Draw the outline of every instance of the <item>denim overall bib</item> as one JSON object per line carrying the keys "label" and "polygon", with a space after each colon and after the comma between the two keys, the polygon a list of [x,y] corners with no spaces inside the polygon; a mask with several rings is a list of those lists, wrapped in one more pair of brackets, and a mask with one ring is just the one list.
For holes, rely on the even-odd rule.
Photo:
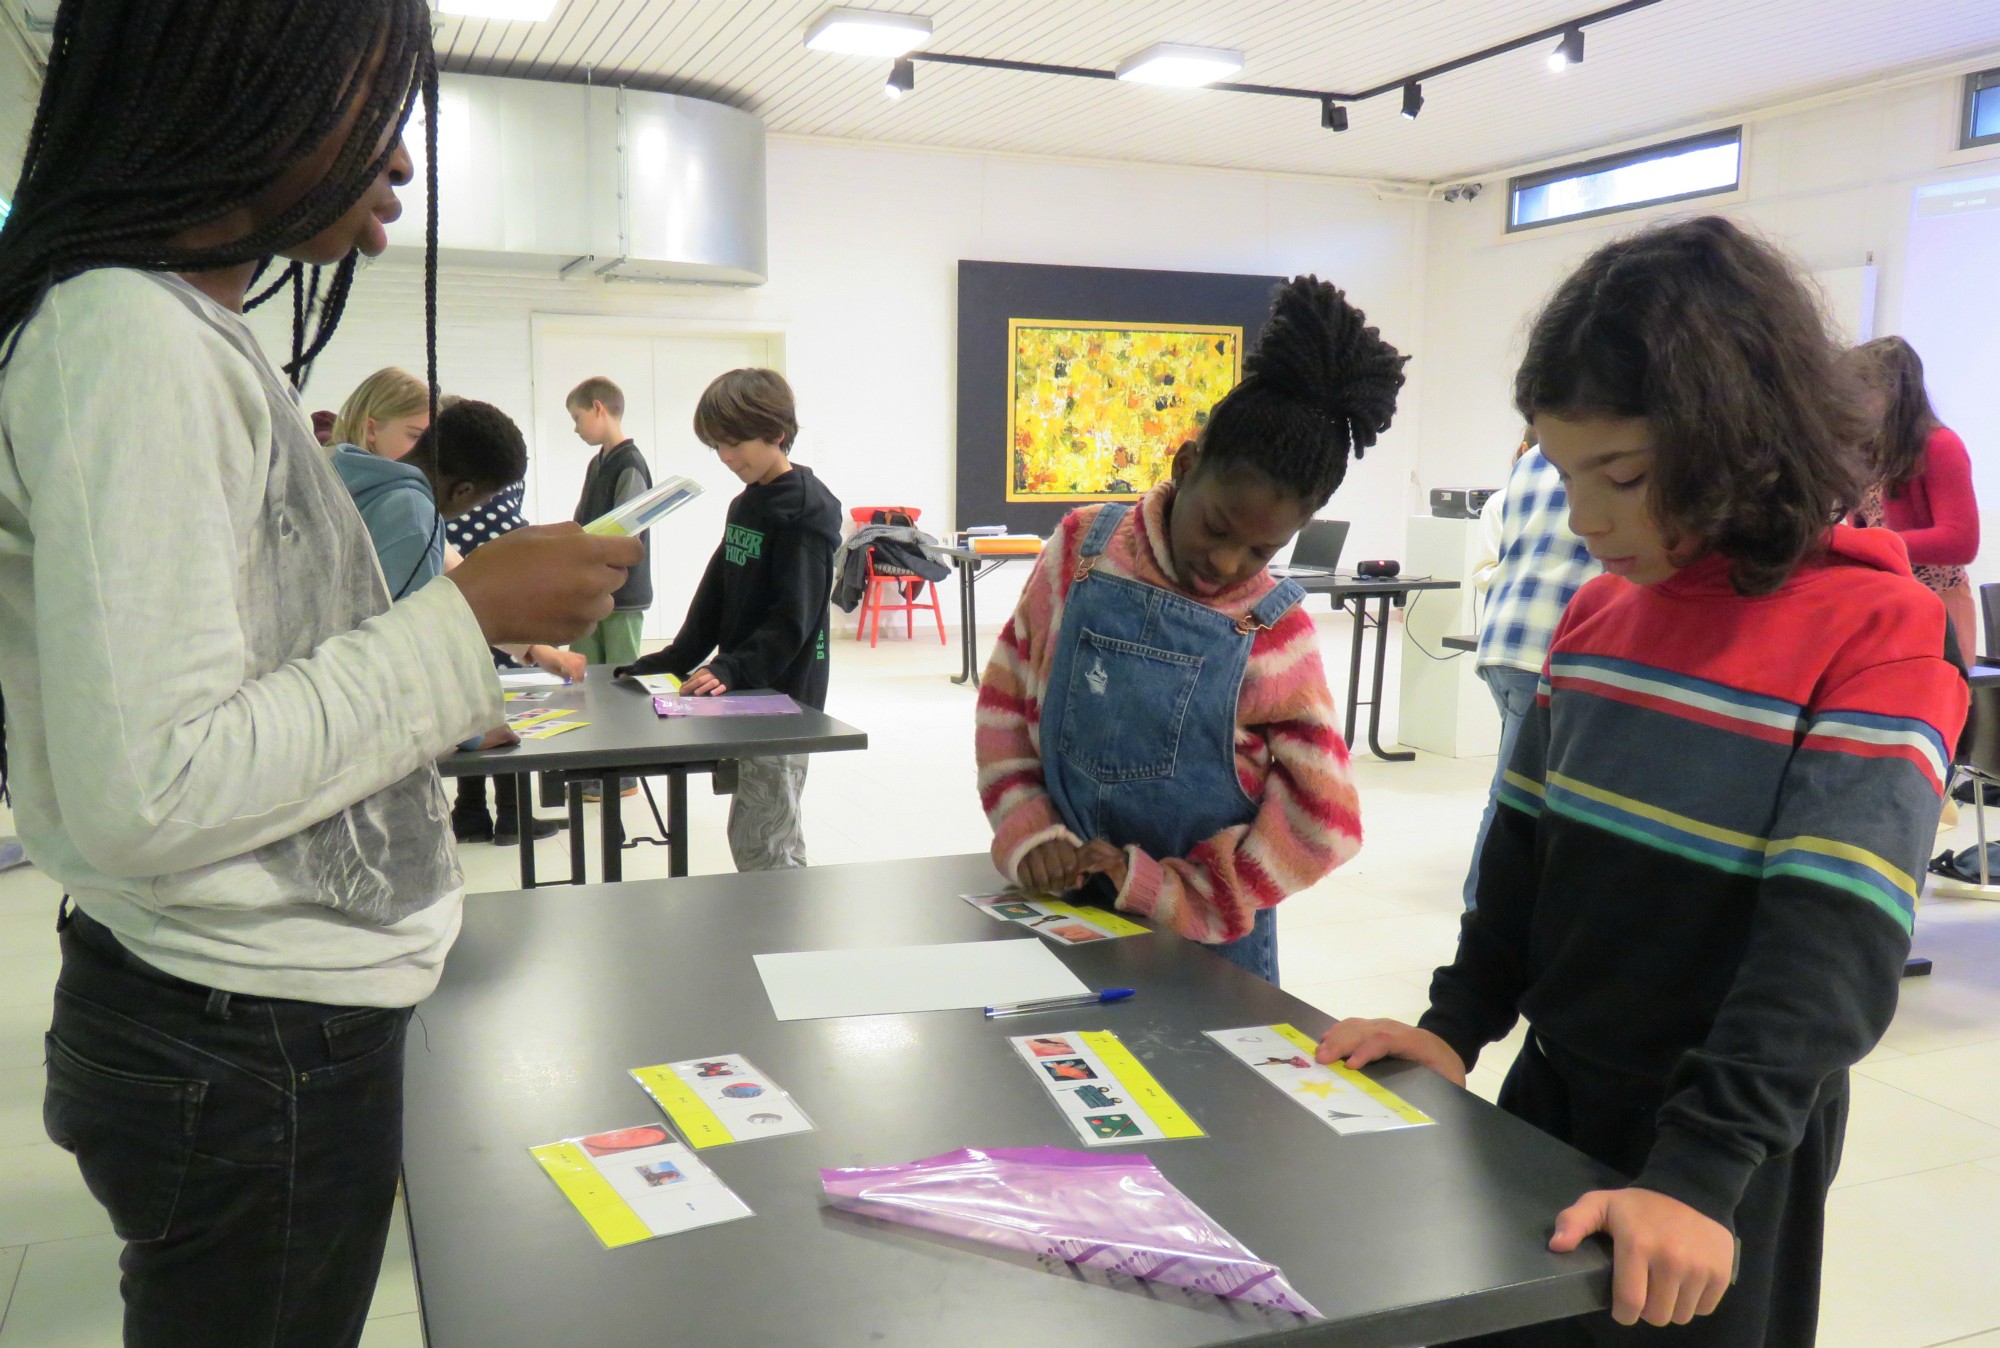
{"label": "denim overall bib", "polygon": [[[1185,857],[1196,845],[1226,827],[1251,823],[1260,805],[1242,790],[1236,771],[1235,740],[1240,691],[1255,632],[1274,624],[1305,595],[1295,581],[1282,581],[1241,623],[1205,605],[1156,586],[1096,572],[1093,568],[1129,507],[1109,504],[1098,513],[1081,546],[1079,568],[1067,599],[1039,725],[1045,785],[1066,826],[1082,841],[1103,838],[1117,846],[1136,845],[1155,858]],[[1277,962],[1274,912],[1259,909],[1250,934],[1211,948],[1240,966],[1275,983]]]}

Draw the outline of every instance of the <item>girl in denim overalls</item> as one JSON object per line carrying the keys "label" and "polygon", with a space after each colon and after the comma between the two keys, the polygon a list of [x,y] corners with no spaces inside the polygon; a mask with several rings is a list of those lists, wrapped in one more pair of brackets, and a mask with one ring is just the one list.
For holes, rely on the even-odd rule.
{"label": "girl in denim overalls", "polygon": [[1214,947],[1230,961],[1276,982],[1275,903],[1319,880],[1360,846],[1356,797],[1301,588],[1274,579],[1265,567],[1339,486],[1347,465],[1390,424],[1404,360],[1331,285],[1304,276],[1283,287],[1241,384],[1210,410],[1198,438],[1176,453],[1170,478],[1135,503],[1085,507],[1067,516],[1042,556],[996,648],[982,685],[976,738],[983,805],[995,830],[994,860],[1001,871],[1034,892],[1076,889]]}

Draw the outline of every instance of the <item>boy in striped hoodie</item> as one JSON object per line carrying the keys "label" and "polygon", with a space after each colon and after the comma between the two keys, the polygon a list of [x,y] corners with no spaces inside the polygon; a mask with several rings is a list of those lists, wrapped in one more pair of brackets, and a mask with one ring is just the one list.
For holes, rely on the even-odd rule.
{"label": "boy in striped hoodie", "polygon": [[1915,580],[1894,534],[1831,524],[1858,498],[1858,414],[1815,302],[1780,253],[1714,217],[1645,232],[1602,248],[1556,292],[1532,332],[1515,395],[1568,488],[1571,526],[1610,573],[1586,584],[1566,610],[1501,792],[1455,961],[1437,972],[1420,1026],[1348,1019],[1327,1032],[1321,1061],[1410,1057],[1461,1083],[1479,1051],[1526,1017],[1530,1030],[1499,1103],[1633,1178],[1628,1187],[1585,1194],[1557,1217],[1550,1249],[1568,1251],[1593,1232],[1612,1238],[1612,1311],[1493,1337],[1506,1345],[1660,1344],[1664,1348],[1757,1348],[1814,1343],[1826,1194],[1838,1164],[1847,1111],[1847,1070],[1877,1042],[1893,1015],[1921,875],[1968,696],[1947,648],[1943,604]]}
{"label": "boy in striped hoodie", "polygon": [[1370,447],[1392,418],[1404,360],[1331,285],[1304,276],[1281,288],[1258,348],[1245,362],[1245,379],[1211,410],[1199,438],[1176,453],[1171,477],[1136,504],[1087,507],[1069,514],[1041,558],[997,646],[981,687],[976,744],[982,802],[995,832],[995,866],[1026,889],[1051,893],[1087,884],[1090,897],[1151,918],[1269,980],[1277,981],[1274,904],[1320,879],[1360,847],[1357,798],[1300,586],[1274,580],[1265,567],[1340,485],[1349,456]]}

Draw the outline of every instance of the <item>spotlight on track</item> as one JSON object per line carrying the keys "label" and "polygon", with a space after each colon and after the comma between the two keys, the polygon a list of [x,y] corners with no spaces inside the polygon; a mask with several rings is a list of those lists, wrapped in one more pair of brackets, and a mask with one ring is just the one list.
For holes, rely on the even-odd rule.
{"label": "spotlight on track", "polygon": [[1336,132],[1345,132],[1349,126],[1349,114],[1347,108],[1338,104],[1333,99],[1323,99],[1322,104],[1322,112],[1321,123],[1323,128]]}
{"label": "spotlight on track", "polygon": [[884,94],[892,99],[898,99],[914,89],[914,65],[911,59],[904,57],[896,60],[884,85]]}
{"label": "spotlight on track", "polygon": [[1561,73],[1571,65],[1580,64],[1584,58],[1584,33],[1581,27],[1568,29],[1563,35],[1557,47],[1552,50],[1548,58],[1548,66],[1552,73]]}
{"label": "spotlight on track", "polygon": [[1415,80],[1403,85],[1401,115],[1406,119],[1414,121],[1418,116],[1423,106],[1424,98],[1420,83]]}

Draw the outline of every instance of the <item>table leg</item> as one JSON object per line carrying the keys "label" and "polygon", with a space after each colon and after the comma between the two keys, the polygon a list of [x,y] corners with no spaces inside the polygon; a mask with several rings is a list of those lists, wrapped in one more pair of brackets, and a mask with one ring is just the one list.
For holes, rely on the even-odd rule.
{"label": "table leg", "polygon": [[967,582],[965,613],[965,638],[967,653],[967,667],[972,685],[975,689],[980,687],[979,653],[977,631],[977,596],[976,583],[979,576],[976,572],[969,575]]}
{"label": "table leg", "polygon": [[[1344,740],[1351,749],[1355,743],[1360,693],[1359,694],[1366,626],[1366,601],[1364,597],[1353,596],[1353,622],[1350,651],[1350,662],[1344,732]],[[1342,597],[1338,602],[1342,612],[1348,609],[1348,597]]]}
{"label": "table leg", "polygon": [[582,885],[587,883],[587,847],[584,837],[584,786],[582,780],[570,779],[565,786],[566,804],[569,822],[570,885]]}
{"label": "table leg", "polygon": [[962,685],[975,679],[975,637],[974,596],[972,578],[974,562],[954,557],[953,562],[958,578],[961,624],[961,646],[962,666],[960,675],[951,678],[953,683]]}
{"label": "table leg", "polygon": [[668,773],[668,818],[669,874],[673,877],[685,877],[688,873],[688,803],[687,772],[681,768]]}
{"label": "table leg", "polygon": [[1386,594],[1380,597],[1380,610],[1377,617],[1375,651],[1369,721],[1369,745],[1375,756],[1388,761],[1413,761],[1415,756],[1414,752],[1393,752],[1384,750],[1380,743],[1380,722],[1385,671],[1387,634],[1390,626],[1389,617],[1392,597]]}
{"label": "table leg", "polygon": [[533,795],[530,774],[515,774],[504,786],[496,779],[495,790],[508,789],[514,791],[517,809],[517,827],[522,829],[520,839],[519,876],[523,890],[537,888],[533,833],[531,824]]}
{"label": "table leg", "polygon": [[622,881],[622,850],[623,838],[620,776],[615,771],[601,781],[600,829],[601,833],[601,881],[606,884]]}

